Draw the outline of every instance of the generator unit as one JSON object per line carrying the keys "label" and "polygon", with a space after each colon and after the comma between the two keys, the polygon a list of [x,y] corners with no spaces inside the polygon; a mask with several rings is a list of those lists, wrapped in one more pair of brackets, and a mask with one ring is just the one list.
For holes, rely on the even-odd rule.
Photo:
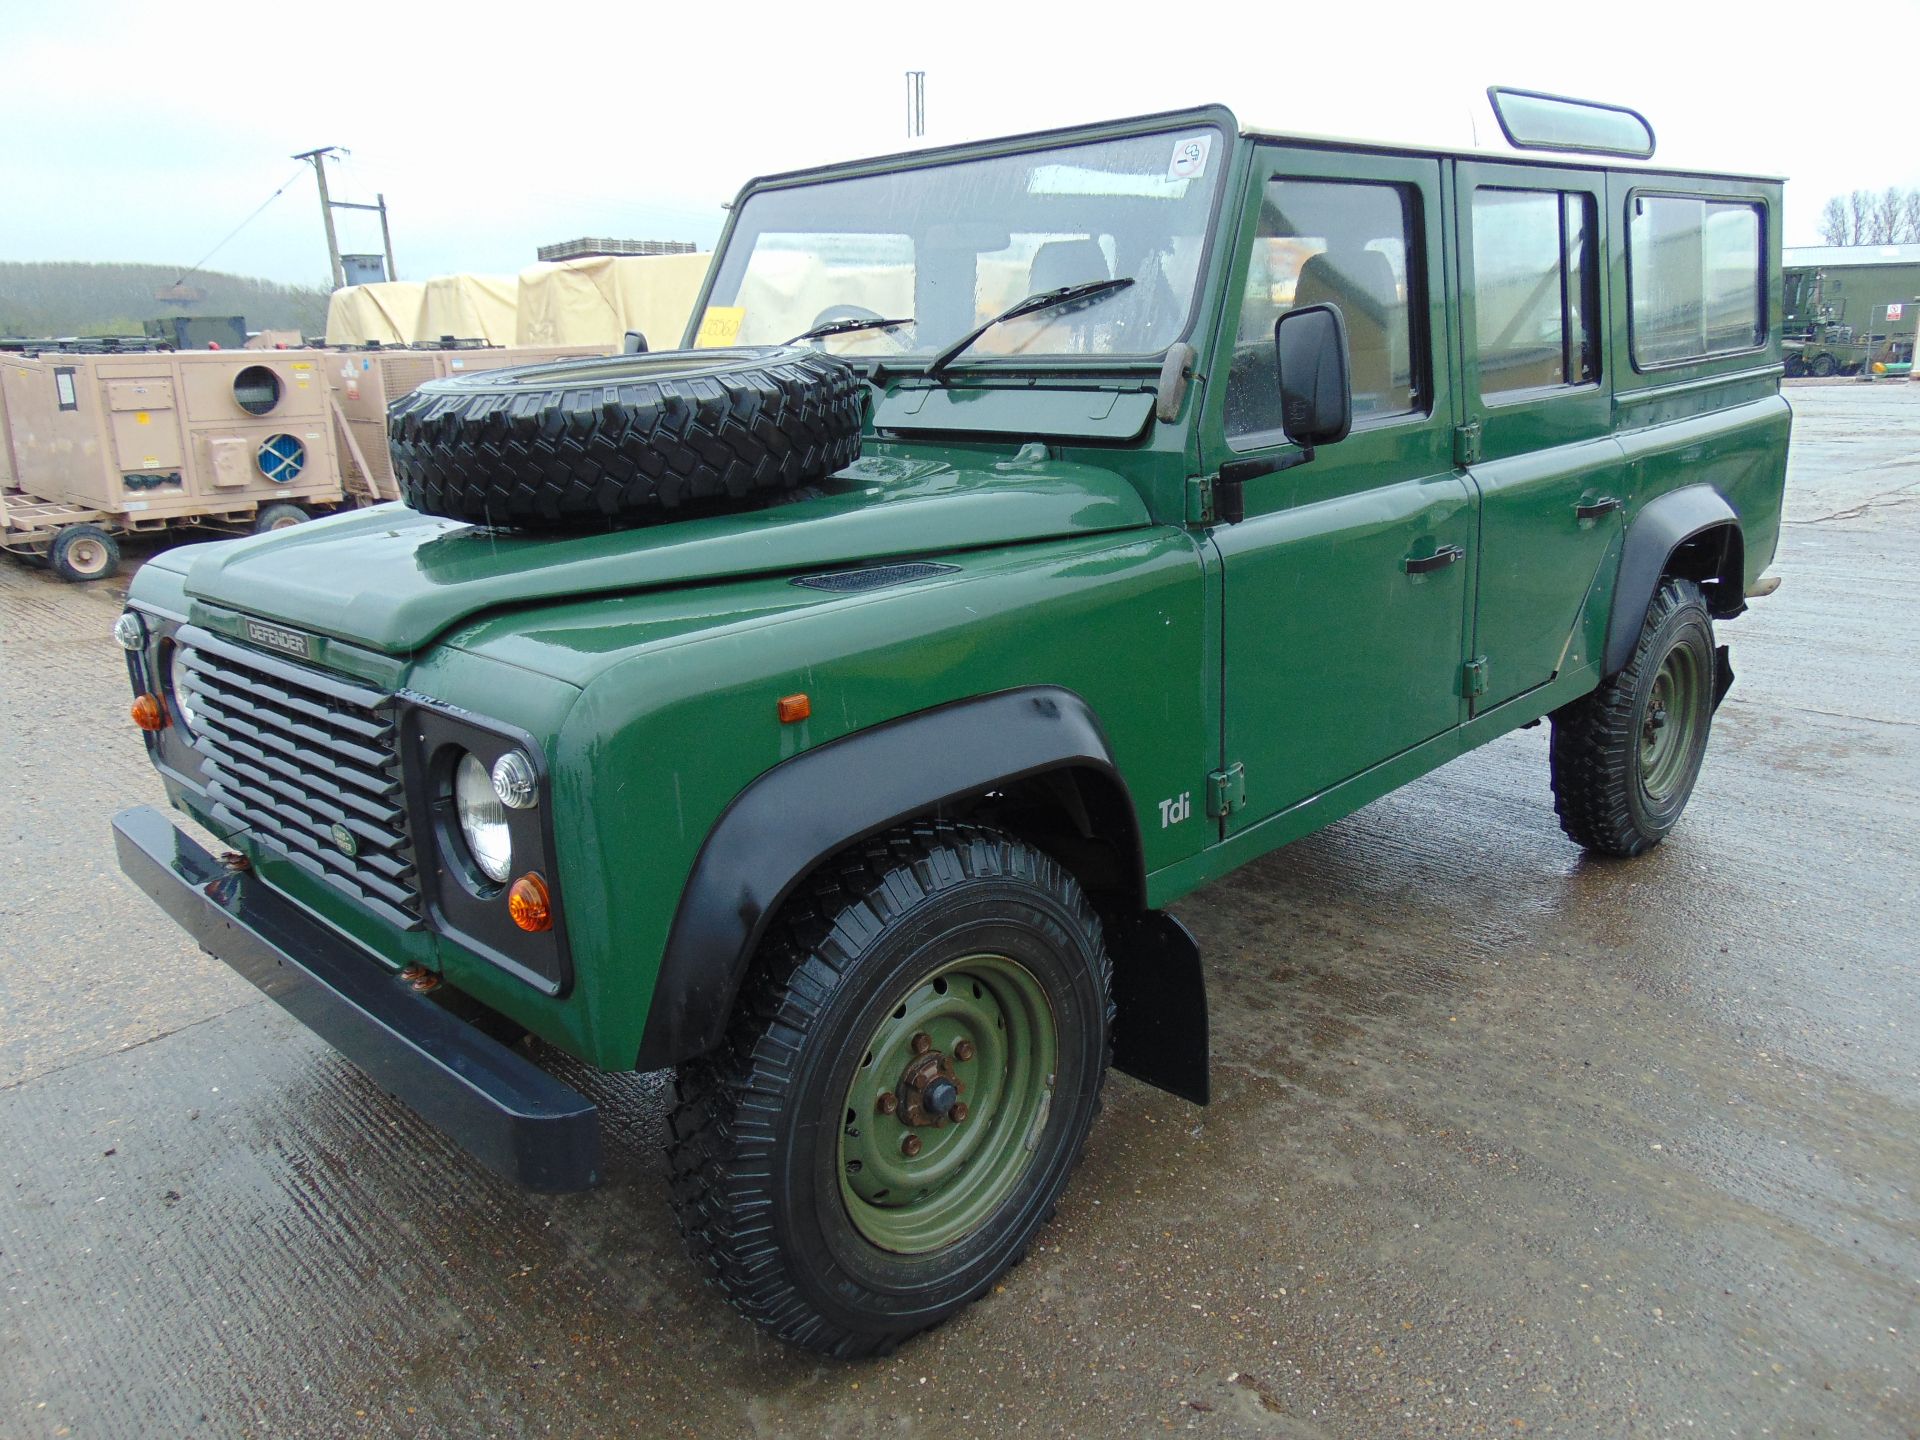
{"label": "generator unit", "polygon": [[16,486],[42,499],[80,505],[139,522],[208,517],[244,524],[267,502],[293,502],[306,507],[338,503],[341,491],[319,354],[310,352],[158,352],[123,356],[47,355],[31,366],[10,360],[0,370],[12,432]]}

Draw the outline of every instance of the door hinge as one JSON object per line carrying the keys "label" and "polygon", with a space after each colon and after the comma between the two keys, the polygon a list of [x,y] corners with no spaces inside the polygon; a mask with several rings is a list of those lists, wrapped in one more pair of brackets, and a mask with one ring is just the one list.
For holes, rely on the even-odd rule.
{"label": "door hinge", "polygon": [[1242,763],[1236,762],[1209,774],[1207,814],[1211,818],[1223,818],[1244,806],[1246,802],[1245,773]]}
{"label": "door hinge", "polygon": [[1196,525],[1212,525],[1216,522],[1214,478],[1210,476],[1190,477],[1187,483],[1187,495],[1186,518],[1188,523]]}
{"label": "door hinge", "polygon": [[1486,657],[1477,657],[1463,664],[1463,695],[1468,698],[1478,697],[1486,693],[1488,680],[1487,663]]}
{"label": "door hinge", "polygon": [[1454,427],[1454,461],[1457,466],[1468,466],[1481,461],[1481,422],[1473,421]]}

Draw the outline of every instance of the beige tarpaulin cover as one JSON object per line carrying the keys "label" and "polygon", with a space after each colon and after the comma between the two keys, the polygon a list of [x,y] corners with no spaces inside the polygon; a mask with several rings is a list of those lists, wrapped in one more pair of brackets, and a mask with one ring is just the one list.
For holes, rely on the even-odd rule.
{"label": "beige tarpaulin cover", "polygon": [[509,345],[515,342],[518,279],[512,276],[463,274],[430,278],[425,284],[415,327],[414,340],[427,344],[448,337],[464,340],[482,340],[493,345]]}
{"label": "beige tarpaulin cover", "polygon": [[329,302],[325,339],[329,346],[364,345],[375,341],[383,345],[412,344],[425,285],[412,281],[391,281],[346,287],[333,293]]}
{"label": "beige tarpaulin cover", "polygon": [[698,254],[638,257],[593,257],[527,267],[520,272],[516,342],[523,345],[588,344],[618,349],[628,331],[643,332],[652,350],[677,349],[711,256]]}

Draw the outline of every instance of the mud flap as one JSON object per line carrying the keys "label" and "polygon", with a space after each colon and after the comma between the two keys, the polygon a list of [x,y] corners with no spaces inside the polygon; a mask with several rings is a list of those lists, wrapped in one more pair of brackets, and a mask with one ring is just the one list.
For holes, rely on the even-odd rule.
{"label": "mud flap", "polygon": [[1113,1049],[1113,1066],[1145,1083],[1201,1105],[1210,1102],[1210,1045],[1205,987],[1198,944],[1183,923],[1163,911],[1150,911],[1108,919],[1104,930],[1113,964],[1113,990],[1116,1013]]}
{"label": "mud flap", "polygon": [[1722,645],[1715,648],[1715,670],[1713,707],[1716,712],[1736,678],[1730,663],[1729,646]]}

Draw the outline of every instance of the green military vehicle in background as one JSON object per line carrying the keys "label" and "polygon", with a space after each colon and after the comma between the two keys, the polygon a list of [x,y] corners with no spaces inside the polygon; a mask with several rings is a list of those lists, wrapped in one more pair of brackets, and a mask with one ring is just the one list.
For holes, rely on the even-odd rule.
{"label": "green military vehicle in background", "polygon": [[565,1191],[601,1179],[597,1108],[514,1039],[525,1034],[603,1070],[678,1069],[668,1160],[677,1218],[703,1268],[738,1308],[781,1338],[845,1357],[884,1350],[987,1292],[1050,1217],[1093,1124],[1109,1064],[1200,1103],[1208,1098],[1208,1022],[1199,953],[1169,904],[1486,741],[1549,718],[1553,790],[1565,833],[1596,854],[1631,857],[1667,836],[1688,801],[1731,669],[1714,631],[1770,585],[1791,416],[1780,395],[1780,183],[1651,167],[1652,135],[1632,112],[1505,90],[1494,96],[1513,149],[1492,155],[1288,138],[1210,107],[756,179],[734,205],[682,350],[472,375],[431,383],[393,408],[395,463],[409,501],[148,561],[118,624],[146,744],[171,800],[229,847],[216,855],[151,808],[115,818],[123,868],[200,941],[483,1160],[532,1186]]}
{"label": "green military vehicle in background", "polygon": [[1916,325],[1920,323],[1920,245],[1801,247],[1786,249],[1783,270],[1783,363],[1788,377],[1851,375],[1873,365],[1898,374],[1913,361]]}

